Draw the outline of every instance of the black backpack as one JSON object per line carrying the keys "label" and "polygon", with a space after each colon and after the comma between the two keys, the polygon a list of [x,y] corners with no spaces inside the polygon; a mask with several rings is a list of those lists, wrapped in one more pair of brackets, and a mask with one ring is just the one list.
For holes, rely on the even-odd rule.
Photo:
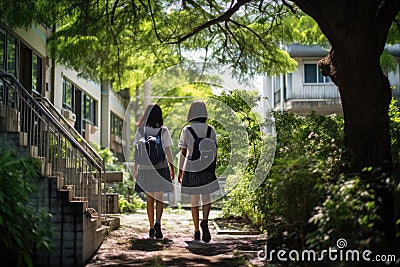
{"label": "black backpack", "polygon": [[191,156],[187,158],[190,160],[190,171],[195,172],[193,171],[211,170],[215,170],[216,166],[217,150],[217,146],[215,142],[211,138],[211,126],[208,126],[207,133],[205,138],[199,138],[195,132],[194,129],[189,126],[187,128],[190,132],[194,138],[194,147]]}
{"label": "black backpack", "polygon": [[134,157],[135,163],[142,165],[152,165],[156,164],[165,159],[165,153],[161,142],[162,126],[159,132],[154,136],[150,135],[146,137],[144,127],[138,128],[138,130],[142,137],[135,146],[135,152]]}

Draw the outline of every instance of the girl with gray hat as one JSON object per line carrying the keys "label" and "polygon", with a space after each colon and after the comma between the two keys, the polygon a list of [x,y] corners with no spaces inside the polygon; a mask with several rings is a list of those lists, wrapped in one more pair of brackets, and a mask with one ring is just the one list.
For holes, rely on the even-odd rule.
{"label": "girl with gray hat", "polygon": [[[191,211],[195,230],[194,235],[194,240],[200,240],[200,226],[202,231],[202,240],[207,243],[212,239],[208,227],[208,219],[211,207],[210,193],[219,190],[219,185],[215,174],[216,154],[216,150],[217,142],[215,129],[210,125],[206,123],[208,115],[205,103],[196,99],[191,105],[188,113],[187,120],[190,124],[182,129],[180,140],[178,145],[181,149],[181,154],[179,162],[179,167],[178,180],[182,185],[181,191],[182,193],[191,195]],[[202,202],[202,213],[203,217],[201,223],[199,223],[199,214],[200,198]],[[206,153],[213,152],[210,154]]]}

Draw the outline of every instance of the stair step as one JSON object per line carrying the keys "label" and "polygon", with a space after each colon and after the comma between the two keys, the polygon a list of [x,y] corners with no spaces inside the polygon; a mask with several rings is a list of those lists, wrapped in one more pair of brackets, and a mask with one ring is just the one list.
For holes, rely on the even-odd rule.
{"label": "stair step", "polygon": [[31,157],[38,158],[38,147],[36,146],[30,146],[29,150],[30,152],[29,154]]}
{"label": "stair step", "polygon": [[1,130],[9,132],[20,132],[20,112],[14,108],[8,107],[3,104],[0,108],[1,117],[3,118],[1,121]]}
{"label": "stair step", "polygon": [[73,197],[72,201],[86,201],[84,202],[88,201],[87,198],[88,197],[75,197],[77,196]]}
{"label": "stair step", "polygon": [[5,104],[4,103],[0,103],[0,116],[1,118],[5,118],[6,116],[6,112],[7,108]]}
{"label": "stair step", "polygon": [[64,185],[64,181],[63,172],[53,172],[53,177],[54,175],[57,179],[57,188],[58,190],[62,189],[62,188]]}
{"label": "stair step", "polygon": [[19,146],[28,146],[28,133],[24,132],[19,132]]}

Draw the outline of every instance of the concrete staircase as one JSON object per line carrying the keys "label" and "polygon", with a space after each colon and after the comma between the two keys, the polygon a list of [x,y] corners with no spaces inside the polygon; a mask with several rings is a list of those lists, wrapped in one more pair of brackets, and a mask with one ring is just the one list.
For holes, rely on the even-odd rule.
{"label": "concrete staircase", "polygon": [[[83,266],[95,253],[111,228],[101,223],[106,220],[101,216],[103,203],[101,188],[103,182],[104,172],[103,162],[100,156],[86,143],[82,144],[80,135],[74,129],[63,124],[63,117],[59,114],[54,114],[54,109],[49,109],[33,98],[21,84],[11,75],[0,71],[1,88],[0,103],[0,145],[3,149],[15,151],[18,156],[37,158],[41,163],[41,169],[42,179],[35,180],[38,190],[36,194],[30,197],[36,209],[43,209],[52,215],[51,224],[55,233],[52,241],[53,249],[48,255],[42,251],[36,251],[34,266]],[[119,222],[110,224],[115,227],[119,227]]]}
{"label": "concrete staircase", "polygon": [[[52,227],[54,231],[54,235],[53,244],[54,248],[50,254],[38,250],[35,265],[38,266],[84,266],[85,262],[90,259],[97,249],[98,249],[110,230],[110,226],[101,224],[105,220],[112,221],[111,225],[118,227],[119,225],[116,218],[109,219],[101,218],[95,209],[88,207],[88,200],[84,197],[77,197],[75,194],[75,189],[73,185],[64,184],[63,172],[51,173],[51,164],[43,157],[38,157],[37,152],[37,147],[27,145],[24,132],[0,132],[0,146],[5,149],[10,149],[23,158],[29,156],[37,158],[42,162],[42,172],[43,178],[35,181],[38,189],[36,194],[30,197],[35,208],[40,209],[44,209],[52,215]],[[65,158],[59,160],[66,162]]]}

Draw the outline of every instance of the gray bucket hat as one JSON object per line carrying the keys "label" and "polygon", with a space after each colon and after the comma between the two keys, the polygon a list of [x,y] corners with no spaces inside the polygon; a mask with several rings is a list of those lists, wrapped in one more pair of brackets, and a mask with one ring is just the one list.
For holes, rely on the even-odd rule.
{"label": "gray bucket hat", "polygon": [[199,100],[197,100],[193,102],[190,107],[187,118],[187,121],[190,121],[197,118],[208,118],[208,114],[207,112],[206,105],[203,101]]}

